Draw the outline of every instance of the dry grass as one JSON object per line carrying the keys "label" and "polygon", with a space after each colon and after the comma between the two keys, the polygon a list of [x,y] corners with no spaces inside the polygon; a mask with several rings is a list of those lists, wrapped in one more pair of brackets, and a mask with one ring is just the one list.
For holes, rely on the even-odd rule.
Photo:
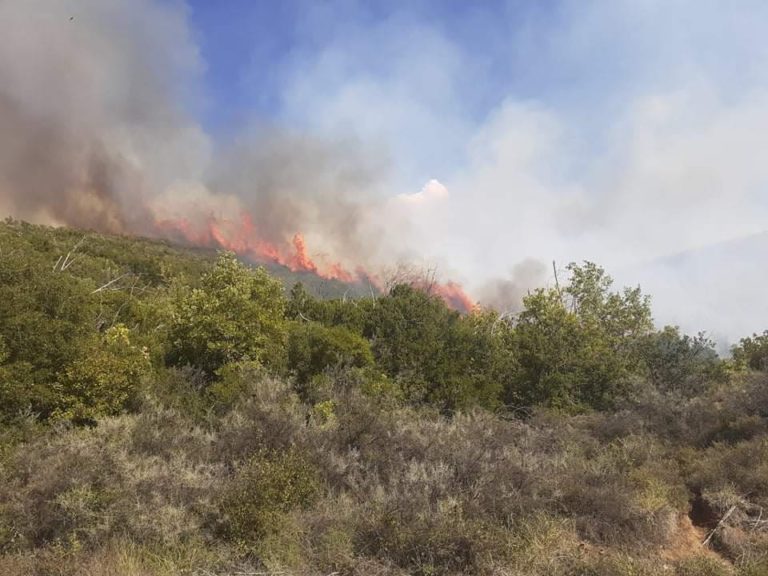
{"label": "dry grass", "polygon": [[[301,403],[288,384],[269,378],[254,378],[223,413],[201,417],[148,401],[137,415],[108,418],[92,429],[58,429],[32,436],[4,457],[0,474],[0,574],[17,575],[224,575],[246,570],[287,574],[537,575],[765,575],[768,542],[757,515],[768,502],[768,440],[760,430],[744,433],[737,439],[711,441],[724,430],[723,413],[754,417],[760,403],[744,401],[757,393],[748,387],[719,408],[723,412],[706,421],[696,414],[697,402],[666,406],[658,399],[646,399],[613,415],[562,416],[542,412],[525,421],[504,419],[483,410],[447,418],[432,412],[401,408],[346,385],[333,389],[321,420],[310,406]],[[702,533],[683,521],[693,489],[698,489],[718,514],[736,504],[732,520],[713,538],[720,555],[693,546]],[[249,509],[264,525],[252,531],[243,515],[238,538],[222,538],[222,526],[233,525],[232,506],[239,503],[262,502]],[[304,469],[311,470],[313,498],[284,498],[275,505],[269,495],[304,494],[283,488],[301,477]]]}

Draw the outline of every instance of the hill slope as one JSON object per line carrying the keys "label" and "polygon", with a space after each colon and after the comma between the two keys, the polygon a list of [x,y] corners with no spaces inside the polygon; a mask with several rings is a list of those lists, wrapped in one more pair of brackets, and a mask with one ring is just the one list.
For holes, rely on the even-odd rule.
{"label": "hill slope", "polygon": [[555,289],[531,293],[515,321],[481,310],[461,315],[414,286],[400,285],[374,299],[317,299],[305,289],[286,290],[275,276],[226,256],[139,238],[125,238],[6,222],[0,226],[0,574],[61,576],[261,574],[622,576],[670,574],[755,576],[768,573],[768,533],[763,511],[768,507],[768,375],[746,368],[764,366],[768,339],[756,339],[731,361],[720,361],[707,340],[652,326],[647,299],[637,290],[614,291],[606,273],[594,264],[571,266],[571,277]]}

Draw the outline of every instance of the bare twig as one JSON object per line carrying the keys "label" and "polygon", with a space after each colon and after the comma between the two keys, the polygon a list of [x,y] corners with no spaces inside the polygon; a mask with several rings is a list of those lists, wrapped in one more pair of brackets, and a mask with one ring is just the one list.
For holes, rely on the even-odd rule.
{"label": "bare twig", "polygon": [[736,505],[730,507],[728,511],[725,514],[720,520],[715,527],[709,534],[706,539],[702,542],[702,546],[706,546],[710,541],[716,532],[732,513],[736,510]]}
{"label": "bare twig", "polygon": [[91,294],[95,294],[101,292],[105,290],[110,286],[117,282],[128,275],[128,273],[126,273],[110,281],[98,288],[94,290]]}
{"label": "bare twig", "polygon": [[557,261],[553,260],[552,263],[554,277],[556,289],[558,294],[562,300],[562,295],[559,283],[558,275],[557,271],[556,262]]}
{"label": "bare twig", "polygon": [[81,255],[74,255],[88,236],[83,236],[67,254],[65,258],[59,257],[59,258],[53,268],[54,272],[58,268],[60,272],[66,271]]}
{"label": "bare twig", "polygon": [[512,311],[506,311],[499,314],[492,324],[491,329],[491,334],[494,334],[498,324],[501,322],[507,321],[509,319],[514,315]]}
{"label": "bare twig", "polygon": [[376,296],[374,292],[372,283],[371,282],[369,277],[368,280],[368,284],[371,297],[374,307],[376,303]]}

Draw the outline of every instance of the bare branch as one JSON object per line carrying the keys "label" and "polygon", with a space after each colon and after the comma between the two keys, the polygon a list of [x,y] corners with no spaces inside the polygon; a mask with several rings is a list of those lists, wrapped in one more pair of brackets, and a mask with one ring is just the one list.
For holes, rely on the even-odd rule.
{"label": "bare branch", "polygon": [[736,509],[736,505],[732,505],[729,509],[725,514],[720,520],[715,527],[709,534],[706,539],[702,542],[702,546],[706,546],[710,541],[716,532],[720,527],[727,519]]}
{"label": "bare branch", "polygon": [[67,254],[62,261],[62,257],[59,257],[59,259],[54,266],[52,270],[56,271],[57,265],[60,272],[66,271],[81,255],[77,254],[76,253],[78,249],[83,243],[88,236],[83,236]]}
{"label": "bare branch", "polygon": [[109,287],[123,278],[129,275],[130,274],[126,273],[110,281],[98,288],[94,290],[91,294],[95,294],[103,291],[109,288]]}

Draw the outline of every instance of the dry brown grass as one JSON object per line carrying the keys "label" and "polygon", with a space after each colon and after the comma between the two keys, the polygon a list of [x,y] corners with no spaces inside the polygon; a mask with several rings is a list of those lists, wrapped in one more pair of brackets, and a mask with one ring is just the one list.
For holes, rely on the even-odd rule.
{"label": "dry brown grass", "polygon": [[[109,575],[232,574],[238,569],[300,575],[355,574],[621,576],[649,575],[758,576],[768,556],[768,542],[755,515],[768,503],[768,446],[764,433],[753,431],[727,441],[707,442],[727,428],[721,418],[736,411],[747,417],[745,399],[757,393],[751,388],[721,405],[719,417],[706,420],[695,414],[698,403],[665,406],[661,399],[647,399],[616,414],[565,417],[544,411],[526,420],[507,420],[482,410],[447,418],[434,412],[403,408],[345,385],[329,390],[331,412],[317,419],[312,407],[301,403],[288,384],[268,377],[246,382],[241,396],[220,414],[201,417],[148,401],[140,414],[106,419],[93,429],[57,429],[30,438],[4,459],[0,473],[0,575]],[[222,503],[243,481],[246,463],[263,454],[294,454],[312,473],[317,491],[314,498],[268,507],[269,529],[253,531],[244,528],[238,539],[223,540],[221,528],[233,519]],[[718,514],[734,504],[739,508],[714,540],[720,555],[694,546],[702,533],[684,521],[693,489],[698,489]],[[271,483],[266,465],[251,488],[283,493],[281,485],[294,480],[290,473]]]}

